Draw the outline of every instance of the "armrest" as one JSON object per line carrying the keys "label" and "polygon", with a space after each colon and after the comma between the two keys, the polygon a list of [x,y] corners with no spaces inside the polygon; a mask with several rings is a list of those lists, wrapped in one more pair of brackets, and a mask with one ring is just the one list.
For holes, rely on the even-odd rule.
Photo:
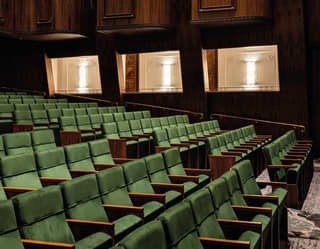
{"label": "armrest", "polygon": [[221,152],[222,155],[229,155],[242,156],[242,152]]}
{"label": "armrest", "polygon": [[136,160],[137,159],[123,158],[113,158],[113,160],[116,164],[120,164]]}
{"label": "armrest", "polygon": [[252,150],[253,146],[234,146],[234,148],[239,149],[243,149],[241,148],[245,149],[250,150],[248,149]]}
{"label": "armrest", "polygon": [[257,185],[258,183],[259,187],[263,187],[261,188],[268,186],[268,185],[274,187],[282,188],[287,189],[287,183],[283,182],[275,182],[261,181],[257,181]]}
{"label": "armrest", "polygon": [[228,151],[233,152],[241,152],[244,153],[242,152],[247,153],[248,151],[248,149],[240,148],[235,148],[233,149],[228,149]]}
{"label": "armrest", "polygon": [[232,154],[233,155],[208,155],[209,158],[219,158],[224,159],[222,158],[229,159],[234,159],[235,161],[236,156]]}
{"label": "armrest", "polygon": [[135,136],[139,138],[148,138],[149,140],[150,136],[151,135],[145,134],[133,134],[133,136]]}
{"label": "armrest", "polygon": [[157,153],[161,153],[163,151],[174,148],[175,147],[169,146],[155,146],[155,152]]}
{"label": "armrest", "polygon": [[267,202],[271,202],[277,205],[278,205],[278,198],[277,196],[265,195],[253,195],[243,194],[244,199],[249,203],[256,202],[263,203]]}
{"label": "armrest", "polygon": [[21,239],[23,240],[21,240],[25,248],[32,249],[70,249],[75,248],[75,244],[57,243],[41,241]]}
{"label": "armrest", "polygon": [[104,208],[107,213],[108,217],[110,217],[111,220],[115,220],[124,216],[129,215],[135,215],[143,219],[144,221],[144,208],[142,207],[130,206],[112,205],[103,205]]}
{"label": "armrest", "polygon": [[102,164],[94,163],[94,166],[97,171],[99,171],[115,167],[120,166],[120,164]]}
{"label": "armrest", "polygon": [[202,244],[205,249],[216,249],[220,248],[233,249],[231,248],[238,249],[250,249],[250,242],[246,241],[230,240],[223,239],[207,238],[203,237],[199,237],[200,240]]}
{"label": "armrest", "polygon": [[72,179],[66,178],[53,178],[43,177],[39,177],[41,182],[42,182],[44,186],[47,186],[56,185],[62,182],[67,181]]}
{"label": "armrest", "polygon": [[178,148],[184,147],[188,148],[191,146],[189,144],[177,143],[170,143],[170,145],[180,147]]}
{"label": "armrest", "polygon": [[279,169],[283,168],[284,169],[296,168],[298,166],[294,165],[268,165],[267,167],[270,169]]}
{"label": "armrest", "polygon": [[212,175],[212,170],[210,169],[198,169],[188,168],[184,168],[185,171],[187,175],[192,176],[198,176],[202,174],[203,175],[208,175],[210,178]]}
{"label": "armrest", "polygon": [[82,133],[94,133],[95,135],[96,131],[93,129],[80,129],[79,131]]}
{"label": "armrest", "polygon": [[300,163],[303,161],[300,159],[290,159],[286,158],[284,159],[280,159],[282,163],[287,164]]}
{"label": "armrest", "polygon": [[185,144],[190,144],[199,145],[199,141],[193,141],[190,140],[186,141],[180,141]]}
{"label": "armrest", "polygon": [[286,160],[287,159],[300,159],[298,160],[303,159],[304,159],[304,155],[294,155],[290,154],[292,155],[286,155],[284,156]]}
{"label": "armrest", "polygon": [[66,219],[72,231],[75,235],[76,239],[79,240],[90,235],[94,233],[101,232],[107,233],[108,234],[112,237],[114,242],[114,223],[104,222],[90,221],[84,220],[70,219]]}
{"label": "armrest", "polygon": [[34,123],[35,126],[45,126],[47,127],[51,124],[49,123]]}
{"label": "armrest", "polygon": [[299,155],[304,157],[305,155],[306,157],[306,152],[305,151],[301,151],[291,150],[286,153],[289,155]]}
{"label": "armrest", "polygon": [[243,221],[237,220],[233,220],[217,219],[217,220],[225,233],[228,234],[234,234],[235,230],[241,233],[249,230],[261,234],[262,232],[262,224],[261,222]]}
{"label": "armrest", "polygon": [[169,191],[175,191],[179,192],[183,194],[184,192],[184,185],[182,184],[171,184],[155,183],[151,183],[152,186],[156,193],[163,194]]}
{"label": "armrest", "polygon": [[270,208],[254,207],[250,206],[246,206],[232,205],[233,210],[235,211],[238,216],[239,213],[240,217],[242,215],[262,214],[264,214],[269,217],[272,217],[272,209]]}
{"label": "armrest", "polygon": [[113,142],[126,142],[126,139],[120,138],[117,139],[113,138],[107,138],[110,143],[110,141]]}
{"label": "armrest", "polygon": [[314,142],[311,140],[297,140],[298,143],[303,144],[310,144],[310,145]]}
{"label": "armrest", "polygon": [[60,132],[59,130],[60,134],[80,134],[80,131],[68,131],[60,130]]}
{"label": "armrest", "polygon": [[193,182],[197,184],[199,184],[199,177],[197,176],[191,176],[175,175],[168,175],[170,179],[173,183],[180,184],[187,182]]}
{"label": "armrest", "polygon": [[152,201],[156,201],[162,203],[164,206],[165,204],[165,195],[163,194],[154,194],[136,193],[129,193],[129,195],[133,202],[136,206],[141,206],[146,203]]}
{"label": "armrest", "polygon": [[83,170],[72,170],[70,169],[69,171],[72,177],[73,178],[78,177],[83,175],[92,174],[90,173],[95,173],[98,171]]}
{"label": "armrest", "polygon": [[137,140],[140,138],[137,136],[120,136],[121,139],[132,140]]}
{"label": "armrest", "polygon": [[4,191],[5,191],[8,198],[9,199],[21,193],[30,192],[28,191],[38,190],[35,188],[29,188],[13,187],[3,187]]}

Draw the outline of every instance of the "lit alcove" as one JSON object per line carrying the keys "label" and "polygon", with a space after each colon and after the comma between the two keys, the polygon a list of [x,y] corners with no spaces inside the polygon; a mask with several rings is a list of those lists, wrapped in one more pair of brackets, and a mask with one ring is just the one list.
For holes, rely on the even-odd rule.
{"label": "lit alcove", "polygon": [[[102,94],[101,83],[99,65],[98,56],[81,56],[79,57],[74,57],[54,58],[46,60],[48,77],[49,89],[51,89],[51,93],[70,94]],[[50,72],[52,77],[49,77]]]}
{"label": "lit alcove", "polygon": [[207,50],[207,58],[209,82],[206,87],[207,91],[229,92],[244,91],[280,91],[278,63],[278,48],[275,44],[271,46],[258,46],[222,49],[214,50]]}

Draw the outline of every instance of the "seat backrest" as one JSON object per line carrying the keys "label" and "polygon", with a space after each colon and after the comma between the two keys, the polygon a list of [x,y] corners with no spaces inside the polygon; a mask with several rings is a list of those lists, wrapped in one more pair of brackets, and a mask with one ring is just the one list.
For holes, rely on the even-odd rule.
{"label": "seat backrest", "polygon": [[98,110],[99,113],[102,114],[109,113],[109,111],[108,107],[99,107]]}
{"label": "seat backrest", "polygon": [[123,113],[115,113],[113,114],[115,122],[124,121],[125,120],[124,115]]}
{"label": "seat backrest", "polygon": [[208,137],[206,140],[207,145],[208,149],[208,154],[213,155],[221,155],[221,152],[220,147],[218,141],[218,136],[214,136],[212,137]]}
{"label": "seat backrest", "polygon": [[34,131],[31,133],[32,143],[32,144],[34,151],[47,150],[56,148],[56,145],[55,138],[53,130],[49,129],[44,130]]}
{"label": "seat backrest", "polygon": [[144,119],[149,118],[151,118],[151,112],[148,110],[144,110],[146,111],[142,111],[143,115],[143,117]]}
{"label": "seat backrest", "polygon": [[102,115],[103,119],[103,123],[110,123],[115,122],[114,117],[112,113],[106,113]]}
{"label": "seat backrest", "polygon": [[87,115],[87,113],[86,108],[75,108],[74,112],[75,110],[75,115]]}
{"label": "seat backrest", "polygon": [[101,140],[90,141],[89,144],[88,142],[91,155],[91,158],[94,163],[109,164],[113,164],[115,163],[112,157],[112,155],[110,151],[109,143],[107,139],[99,139]]}
{"label": "seat backrest", "polygon": [[144,159],[136,159],[138,160],[131,161],[126,163],[122,165],[128,186],[128,191],[130,192],[143,193],[149,193],[153,194],[155,193],[149,180],[146,168]]}
{"label": "seat backrest", "polygon": [[176,126],[177,124],[175,116],[169,116],[168,119],[169,125],[172,126]]}
{"label": "seat backrest", "polygon": [[96,175],[94,174],[90,174],[82,176],[76,178],[71,181],[66,181],[60,184],[62,191],[66,212],[67,217],[72,219],[76,219],[93,221],[108,222],[109,219],[103,207],[98,187]]}
{"label": "seat backrest", "polygon": [[87,108],[88,107],[88,103],[84,102],[80,102],[82,103],[78,103],[78,108]]}
{"label": "seat backrest", "polygon": [[227,132],[223,134],[221,134],[224,138],[225,140],[227,149],[234,149],[233,140],[231,132]]}
{"label": "seat backrest", "polygon": [[60,119],[60,123],[62,130],[67,131],[78,131],[78,129],[75,117],[73,116],[61,116]]}
{"label": "seat backrest", "polygon": [[152,126],[153,129],[160,128],[161,128],[160,118],[151,118],[151,122]]}
{"label": "seat backrest", "polygon": [[243,194],[248,194],[261,195],[261,191],[256,181],[253,170],[251,164],[249,160],[244,160],[240,162],[233,166],[232,170],[234,170],[237,174],[238,180]]}
{"label": "seat backrest", "polygon": [[65,108],[67,109],[63,108],[62,111],[62,116],[75,116],[75,113],[73,108]]}
{"label": "seat backrest", "polygon": [[29,132],[23,132],[19,133],[12,133],[3,135],[3,140],[6,152],[7,155],[11,155],[24,153],[29,152],[33,152],[31,136]]}
{"label": "seat backrest", "polygon": [[132,134],[129,124],[130,123],[126,120],[127,121],[121,121],[117,122],[117,126],[119,133],[120,136],[132,136]]}
{"label": "seat backrest", "polygon": [[[269,165],[281,165],[283,164],[281,160],[281,158],[284,158],[281,155],[280,147],[280,143],[276,141],[274,141],[263,148],[263,152],[265,156],[266,162]],[[279,181],[283,179],[286,175],[286,170],[282,168],[275,170],[269,170],[269,167],[268,169],[269,175],[271,180],[274,181]]]}
{"label": "seat backrest", "polygon": [[88,144],[86,143],[80,143],[82,144],[77,144],[69,145],[64,147],[67,159],[69,169],[82,170],[95,170],[91,158]]}
{"label": "seat backrest", "polygon": [[0,221],[1,219],[0,226],[0,243],[1,247],[5,248],[16,249],[24,249],[23,243],[22,243],[17,224],[16,217],[13,204],[11,200],[4,200],[0,201]]}
{"label": "seat backrest", "polygon": [[76,119],[77,125],[79,130],[84,129],[90,129],[88,130],[92,129],[92,126],[88,115],[76,115]]}
{"label": "seat backrest", "polygon": [[16,104],[14,105],[15,107],[15,111],[30,111],[29,104]]}
{"label": "seat backrest", "polygon": [[247,206],[247,204],[245,200],[242,195],[241,189],[236,172],[232,170],[230,170],[222,175],[221,177],[224,179],[229,193],[230,199],[232,205],[236,205]]}
{"label": "seat backrest", "polygon": [[167,243],[164,229],[163,228],[162,223],[159,221],[152,221],[135,230],[134,231],[119,242],[119,246],[122,246],[123,248],[130,249],[140,249],[145,248],[145,249],[149,248],[156,249],[167,249]]}
{"label": "seat backrest", "polygon": [[23,153],[25,154],[13,155],[9,156],[1,157],[0,161],[1,167],[1,173],[3,178],[3,182],[5,186],[10,187],[37,188],[43,188],[39,178],[36,166],[35,160],[34,153]]}
{"label": "seat backrest", "polygon": [[87,105],[88,108],[97,108],[98,107],[98,103],[96,102],[88,102]]}
{"label": "seat backrest", "polygon": [[139,135],[144,134],[140,120],[130,120],[129,123],[131,130],[132,134],[135,135]]}
{"label": "seat backrest", "polygon": [[177,124],[184,124],[185,122],[184,123],[184,119],[183,115],[178,115],[177,114],[176,119]]}
{"label": "seat backrest", "polygon": [[69,103],[68,106],[70,108],[79,108],[79,103]]}
{"label": "seat backrest", "polygon": [[125,120],[134,120],[135,119],[134,116],[133,112],[124,112],[124,116]]}
{"label": "seat backrest", "polygon": [[46,111],[44,110],[36,110],[38,111],[34,111],[30,112],[32,113],[32,119],[34,124],[49,124],[49,119]]}
{"label": "seat backrest", "polygon": [[228,151],[227,145],[226,143],[225,136],[226,135],[222,134],[217,136],[216,135],[220,151],[225,152],[223,151]]}
{"label": "seat backrest", "polygon": [[46,99],[35,99],[35,101],[37,104],[41,104],[48,103],[48,100]]}
{"label": "seat backrest", "polygon": [[68,103],[56,103],[57,108],[62,109],[67,109],[69,107]]}
{"label": "seat backrest", "polygon": [[48,103],[57,103],[57,99],[53,99],[49,98],[48,100],[47,98]]}
{"label": "seat backrest", "polygon": [[55,103],[46,103],[44,104],[43,105],[43,106],[45,110],[56,109],[57,107]]}
{"label": "seat backrest", "polygon": [[[30,104],[30,109],[31,111],[44,110],[45,108],[44,109],[44,104]],[[51,104],[49,105],[54,105],[55,107],[55,104]],[[53,109],[52,107],[51,109]]]}
{"label": "seat backrest", "polygon": [[177,148],[173,148],[162,152],[162,154],[164,158],[165,165],[167,169],[169,175],[186,175],[181,159],[179,150]]}
{"label": "seat backrest", "polygon": [[98,114],[98,108],[96,107],[88,107],[86,110],[88,115]]}
{"label": "seat backrest", "polygon": [[194,125],[195,131],[197,136],[204,136],[204,134],[202,128],[201,123],[195,123]]}
{"label": "seat backrest", "polygon": [[68,179],[72,178],[68,169],[64,151],[63,147],[58,147],[53,149],[47,150],[38,151],[36,154],[36,158],[38,170],[38,172],[41,177],[58,178],[68,178]]}
{"label": "seat backrest", "polygon": [[156,153],[158,154],[151,155],[144,158],[148,174],[151,181],[151,182],[156,183],[163,183],[170,184],[171,182],[168,176],[164,162],[164,159],[160,153]]}
{"label": "seat backrest", "polygon": [[179,137],[180,140],[183,141],[188,141],[189,139],[187,131],[185,127],[185,125],[179,125],[177,128],[178,133]]}
{"label": "seat backrest", "polygon": [[134,118],[135,120],[139,120],[143,119],[143,112],[141,111],[135,111],[137,112],[133,112]]}
{"label": "seat backrest", "polygon": [[[13,199],[19,227],[23,238],[26,239],[45,241],[60,243],[68,243],[75,244],[75,239],[67,222],[64,210],[63,199],[60,188],[59,186],[51,186],[36,191],[32,191],[18,195]],[[54,223],[54,232],[51,231]]]}
{"label": "seat backrest", "polygon": [[51,109],[47,110],[47,111],[50,122],[57,122],[55,123],[59,122],[59,119],[62,114],[61,115],[61,110],[59,109]]}
{"label": "seat backrest", "polygon": [[122,113],[126,112],[125,106],[118,106],[117,105],[116,110],[118,113]]}
{"label": "seat backrest", "polygon": [[216,217],[215,208],[213,204],[211,195],[209,189],[203,188],[190,196],[186,199],[189,202],[192,209],[195,222],[199,236],[204,237],[214,238],[221,239],[225,239],[224,233],[218,222]]}
{"label": "seat backrest", "polygon": [[0,135],[0,157],[1,157],[6,155],[5,150],[5,148],[3,140],[3,135]]}
{"label": "seat backrest", "polygon": [[15,111],[14,113],[15,119],[17,124],[33,124],[31,112],[29,111]]}
{"label": "seat backrest", "polygon": [[102,200],[104,204],[111,205],[116,205],[133,206],[133,203],[130,198],[128,193],[127,186],[124,174],[122,167],[114,167],[107,170],[99,171],[96,175],[98,180],[98,184],[101,195]]}
{"label": "seat backrest", "polygon": [[184,249],[203,249],[201,242],[198,237],[197,231],[192,212],[189,202],[180,202],[173,207],[167,210],[158,217],[158,218],[162,223],[166,232],[167,236],[167,248]]}
{"label": "seat backrest", "polygon": [[108,112],[111,113],[117,113],[118,111],[116,106],[109,106],[108,108]]}
{"label": "seat backrest", "polygon": [[171,146],[169,142],[169,140],[166,130],[157,129],[159,130],[154,130],[153,133],[154,142],[156,146],[168,147]]}
{"label": "seat backrest", "polygon": [[215,208],[216,212],[216,216],[221,219],[226,219],[237,220],[238,218],[233,209],[232,206],[227,186],[224,179],[220,177],[220,178],[217,179],[213,181],[206,186],[209,190],[210,191]]}
{"label": "seat backrest", "polygon": [[190,124],[185,126],[188,133],[188,137],[191,139],[195,139],[197,138],[197,134],[196,133],[194,124]]}
{"label": "seat backrest", "polygon": [[210,135],[211,131],[210,133],[210,129],[208,123],[209,122],[201,122],[200,125],[201,123],[202,130],[205,135]]}
{"label": "seat backrest", "polygon": [[161,127],[164,128],[169,128],[170,125],[169,124],[168,117],[161,117],[160,119]]}
{"label": "seat backrest", "polygon": [[68,99],[64,98],[61,98],[56,100],[58,101],[56,102],[61,103],[68,103]]}
{"label": "seat backrest", "polygon": [[94,128],[101,128],[102,123],[103,125],[103,120],[101,114],[91,114],[90,116],[89,114],[90,123],[91,121],[91,126]]}
{"label": "seat backrest", "polygon": [[118,132],[117,124],[115,123],[104,123],[102,126],[103,131],[105,138],[115,139],[119,139],[120,138]]}
{"label": "seat backrest", "polygon": [[189,124],[190,122],[189,117],[186,113],[185,115],[182,115],[184,123],[185,124]]}
{"label": "seat backrest", "polygon": [[146,119],[142,119],[141,122],[141,123],[144,133],[151,133],[153,130],[152,126],[151,119],[147,118]]}
{"label": "seat backrest", "polygon": [[35,100],[31,98],[22,98],[23,105],[24,104],[29,104],[30,105],[35,103]]}
{"label": "seat backrest", "polygon": [[7,117],[11,118],[14,116],[12,115],[14,111],[14,105],[12,104],[0,104],[0,117]]}
{"label": "seat backrest", "polygon": [[166,128],[169,140],[170,143],[181,143],[178,133],[178,131],[176,127],[172,127],[167,129]]}
{"label": "seat backrest", "polygon": [[22,100],[20,99],[15,99],[9,98],[8,101],[9,103],[14,104],[22,104]]}

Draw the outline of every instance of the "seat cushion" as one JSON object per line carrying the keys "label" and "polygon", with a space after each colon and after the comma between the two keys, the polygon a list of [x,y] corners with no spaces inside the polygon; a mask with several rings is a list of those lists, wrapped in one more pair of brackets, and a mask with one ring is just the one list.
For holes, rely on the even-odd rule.
{"label": "seat cushion", "polygon": [[237,239],[240,241],[249,241],[250,243],[250,249],[258,249],[259,247],[260,235],[257,233],[251,231],[247,231],[243,233],[242,233],[240,237]]}
{"label": "seat cushion", "polygon": [[75,248],[78,249],[90,249],[101,248],[103,247],[108,248],[112,246],[112,240],[111,236],[105,233],[99,232],[100,233],[95,233],[90,235],[86,237],[81,240],[77,241]]}
{"label": "seat cushion", "polygon": [[273,196],[277,196],[278,197],[279,205],[283,206],[282,205],[284,204],[284,200],[285,201],[288,194],[288,191],[285,189],[281,188],[277,188],[276,190],[275,188],[275,192],[274,190],[272,194]]}
{"label": "seat cushion", "polygon": [[131,231],[135,229],[135,228],[141,224],[142,220],[140,217],[133,215],[126,215],[114,221],[115,225],[115,236],[118,237],[123,237],[121,236],[126,235]]}
{"label": "seat cushion", "polygon": [[270,220],[271,222],[270,218],[265,215],[259,214],[257,215],[255,215],[251,221],[257,222],[261,222],[262,224],[262,231],[265,232],[268,227],[269,229],[270,224]]}
{"label": "seat cushion", "polygon": [[188,195],[194,192],[198,189],[198,185],[196,183],[192,182],[185,182],[184,185],[184,192],[187,196]]}
{"label": "seat cushion", "polygon": [[180,193],[176,191],[169,191],[165,193],[165,199],[166,205],[171,206],[179,202],[179,201],[181,197],[181,193]]}
{"label": "seat cushion", "polygon": [[144,207],[144,216],[146,220],[151,220],[149,219],[153,218],[159,214],[161,214],[160,213],[164,207],[162,203],[154,201],[150,201],[152,202],[148,202],[141,206]]}

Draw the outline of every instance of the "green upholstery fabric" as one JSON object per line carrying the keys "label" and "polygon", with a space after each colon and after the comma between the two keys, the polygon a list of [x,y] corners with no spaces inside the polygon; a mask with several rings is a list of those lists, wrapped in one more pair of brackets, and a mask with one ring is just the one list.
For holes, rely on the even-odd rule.
{"label": "green upholstery fabric", "polygon": [[169,147],[171,146],[169,140],[166,130],[162,130],[158,129],[160,130],[154,130],[153,135],[154,141],[156,146],[165,147]]}
{"label": "green upholstery fabric", "polygon": [[36,131],[35,131],[31,133],[32,143],[33,149],[36,151],[53,149],[57,147],[56,146],[55,138],[53,130],[49,129],[44,130]]}
{"label": "green upholstery fabric", "polygon": [[83,143],[79,144],[69,145],[64,147],[67,159],[69,169],[82,170],[95,170],[95,169],[91,160],[91,158],[88,144],[86,143]]}
{"label": "green upholstery fabric", "polygon": [[152,133],[153,131],[151,120],[150,118],[145,118],[141,120],[141,123],[143,130],[144,133]]}
{"label": "green upholstery fabric", "polygon": [[96,129],[100,129],[102,124],[103,124],[103,119],[101,114],[93,114],[89,115],[89,116],[92,128]]}
{"label": "green upholstery fabric", "polygon": [[141,111],[135,111],[137,112],[133,112],[134,118],[135,120],[139,120],[143,119],[143,112]]}
{"label": "green upholstery fabric", "polygon": [[69,105],[67,104],[69,103],[56,103],[57,108],[62,109],[67,109]]}
{"label": "green upholstery fabric", "polygon": [[[23,105],[24,104],[30,104],[30,105],[35,103],[35,100],[33,99],[28,99],[22,98]],[[30,107],[31,109],[31,106]]]}
{"label": "green upholstery fabric", "polygon": [[13,118],[14,106],[13,104],[0,104],[0,117],[3,118]]}
{"label": "green upholstery fabric", "polygon": [[30,111],[15,111],[14,114],[16,122],[16,124],[33,124],[32,120],[32,116]]}
{"label": "green upholstery fabric", "polygon": [[124,121],[125,120],[124,115],[123,113],[115,113],[113,114],[115,122]]}
{"label": "green upholstery fabric", "polygon": [[53,105],[54,107],[50,109],[54,109],[55,108],[55,104],[30,104],[30,110],[32,111],[36,111],[45,110],[45,106],[43,105]]}
{"label": "green upholstery fabric", "polygon": [[59,119],[62,114],[60,109],[51,109],[47,110],[50,123],[51,122],[55,122],[55,123],[59,122]]}
{"label": "green upholstery fabric", "polygon": [[233,205],[247,206],[247,204],[245,200],[242,195],[241,188],[239,184],[236,172],[232,170],[231,170],[220,176],[224,179],[227,186],[230,197],[231,203]]}
{"label": "green upholstery fabric", "polygon": [[117,113],[118,112],[117,107],[118,106],[112,106],[108,107],[109,112],[108,110],[108,112],[111,113]]}
{"label": "green upholstery fabric", "polygon": [[109,113],[109,111],[108,107],[98,107],[98,111],[100,115],[101,114]]}
{"label": "green upholstery fabric", "polygon": [[33,152],[31,138],[31,136],[29,132],[23,132],[19,133],[14,133],[6,134],[3,136],[3,140],[6,152],[8,155],[12,155],[24,153],[29,152]]}
{"label": "green upholstery fabric", "polygon": [[143,118],[146,119],[150,119],[151,117],[151,112],[147,110],[146,111],[142,111],[143,115]]}
{"label": "green upholstery fabric", "polygon": [[123,248],[130,249],[141,249],[145,248],[145,249],[149,248],[156,249],[166,249],[167,247],[166,235],[161,222],[159,221],[153,221],[149,223],[144,225],[137,229],[125,238],[124,239],[120,241],[119,246],[123,246]]}
{"label": "green upholstery fabric", "polygon": [[87,115],[87,112],[85,108],[75,108],[74,112],[75,110],[75,115],[79,116],[82,115]]}
{"label": "green upholstery fabric", "polygon": [[22,100],[20,99],[13,99],[11,98],[7,101],[11,104],[22,104]]}
{"label": "green upholstery fabric", "polygon": [[169,128],[170,126],[169,121],[167,117],[164,117],[160,118],[160,123],[162,128]]}
{"label": "green upholstery fabric", "polygon": [[118,113],[122,112],[122,113],[126,111],[125,106],[117,106],[116,108],[117,112],[120,112]]}
{"label": "green upholstery fabric", "polygon": [[29,105],[27,104],[15,104],[15,111],[30,111]]}
{"label": "green upholstery fabric", "polygon": [[72,108],[67,108],[65,109],[66,108],[62,109],[62,115],[64,116],[71,117],[75,115],[74,109]]}
{"label": "green upholstery fabric", "polygon": [[60,123],[62,130],[67,131],[78,131],[78,129],[75,118],[74,116],[61,116],[60,119]]}
{"label": "green upholstery fabric", "polygon": [[190,123],[189,116],[187,115],[182,115],[183,120],[185,124],[189,124]]}
{"label": "green upholstery fabric", "polygon": [[151,118],[151,122],[153,130],[154,129],[160,129],[161,127],[160,118]]}
{"label": "green upholstery fabric", "polygon": [[98,107],[98,103],[96,102],[88,102],[87,105],[87,107],[91,108],[95,107],[93,108],[97,108]]}
{"label": "green upholstery fabric", "polygon": [[184,116],[182,115],[178,115],[177,114],[176,119],[177,124],[184,124],[185,123],[184,120]]}
{"label": "green upholstery fabric", "polygon": [[48,103],[47,99],[35,99],[35,103],[40,104]]}
{"label": "green upholstery fabric", "polygon": [[98,114],[98,108],[96,107],[88,107],[86,110],[88,115],[91,115]]}
{"label": "green upholstery fabric", "polygon": [[68,169],[64,152],[64,150],[62,147],[58,147],[53,149],[47,150],[38,151],[36,154],[36,158],[37,162],[39,175],[42,177],[57,178],[68,178],[68,179],[72,178]]}
{"label": "green upholstery fabric", "polygon": [[0,178],[0,200],[7,200],[6,192],[4,191],[2,181],[2,175]]}
{"label": "green upholstery fabric", "polygon": [[52,103],[48,104],[50,103],[45,103],[47,104],[43,104],[43,106],[45,110],[56,109],[57,108],[56,104]]}
{"label": "green upholstery fabric", "polygon": [[9,200],[2,200],[4,201],[0,201],[0,221],[1,219],[0,226],[0,244],[2,248],[19,249],[24,249],[23,243],[21,242],[21,238],[19,233],[15,214],[13,205],[11,201]]}
{"label": "green upholstery fabric", "polygon": [[94,140],[95,138],[94,130],[92,126],[88,115],[76,115],[76,119],[77,125],[78,130],[92,130],[92,132],[89,132],[81,133],[81,136],[83,141],[87,141]]}
{"label": "green upholstery fabric", "polygon": [[102,115],[103,119],[103,122],[106,123],[110,123],[115,122],[113,114],[109,113],[105,114]]}
{"label": "green upholstery fabric", "polygon": [[56,102],[61,103],[68,103],[68,99],[64,98],[61,98],[56,100],[58,101]]}
{"label": "green upholstery fabric", "polygon": [[71,108],[79,108],[79,103],[69,103],[68,107]]}
{"label": "green upholstery fabric", "polygon": [[135,119],[134,114],[133,112],[124,112],[124,116],[125,120],[134,120]]}
{"label": "green upholstery fabric", "polygon": [[120,137],[118,133],[118,129],[116,123],[112,122],[114,123],[104,123],[102,126],[103,131],[105,138],[118,139],[120,139]]}
{"label": "green upholstery fabric", "polygon": [[63,243],[68,243],[72,244],[76,243],[76,248],[98,248],[101,246],[111,246],[112,242],[109,235],[102,233],[93,234],[77,242],[76,242],[71,230],[66,220],[66,217],[64,212],[63,199],[59,186],[50,186],[37,191],[33,191],[19,195],[14,198],[14,204],[21,233],[23,238],[27,239]]}
{"label": "green upholstery fabric", "polygon": [[132,134],[135,135],[140,135],[144,134],[142,126],[140,120],[130,120],[129,122]]}
{"label": "green upholstery fabric", "polygon": [[34,155],[33,153],[25,153],[23,154],[7,156],[1,158],[1,174],[3,178],[3,182],[5,186],[10,187],[38,188],[43,188],[39,178],[37,171]]}
{"label": "green upholstery fabric", "polygon": [[5,150],[3,139],[3,137],[4,136],[0,135],[0,157],[5,156],[6,155]]}
{"label": "green upholstery fabric", "polygon": [[167,236],[167,248],[184,249],[202,249],[203,247],[198,237],[195,223],[192,215],[192,211],[190,205],[186,202],[181,202],[174,207],[161,214],[158,218],[162,223],[166,232]]}
{"label": "green upholstery fabric", "polygon": [[[139,151],[141,156],[143,156],[147,154],[149,143],[148,145],[148,141],[137,141],[133,139],[131,139],[127,141],[127,156],[130,158],[137,158],[138,156],[138,145],[139,147]],[[117,126],[120,138],[122,136],[126,136],[130,137],[133,135],[130,128],[129,123],[127,120],[123,120],[125,121],[121,121],[117,122]]]}
{"label": "green upholstery fabric", "polygon": [[169,116],[168,118],[169,126],[172,127],[177,125],[176,119],[175,116]]}
{"label": "green upholstery fabric", "polygon": [[92,159],[94,163],[110,164],[114,164],[115,163],[113,160],[110,150],[109,143],[107,139],[99,139],[101,140],[92,141],[88,143],[89,145],[91,156]]}
{"label": "green upholstery fabric", "polygon": [[[49,124],[49,118],[46,111],[44,110],[36,110],[31,112],[32,116],[32,120],[35,125],[40,124]],[[48,127],[43,127],[46,128]]]}

